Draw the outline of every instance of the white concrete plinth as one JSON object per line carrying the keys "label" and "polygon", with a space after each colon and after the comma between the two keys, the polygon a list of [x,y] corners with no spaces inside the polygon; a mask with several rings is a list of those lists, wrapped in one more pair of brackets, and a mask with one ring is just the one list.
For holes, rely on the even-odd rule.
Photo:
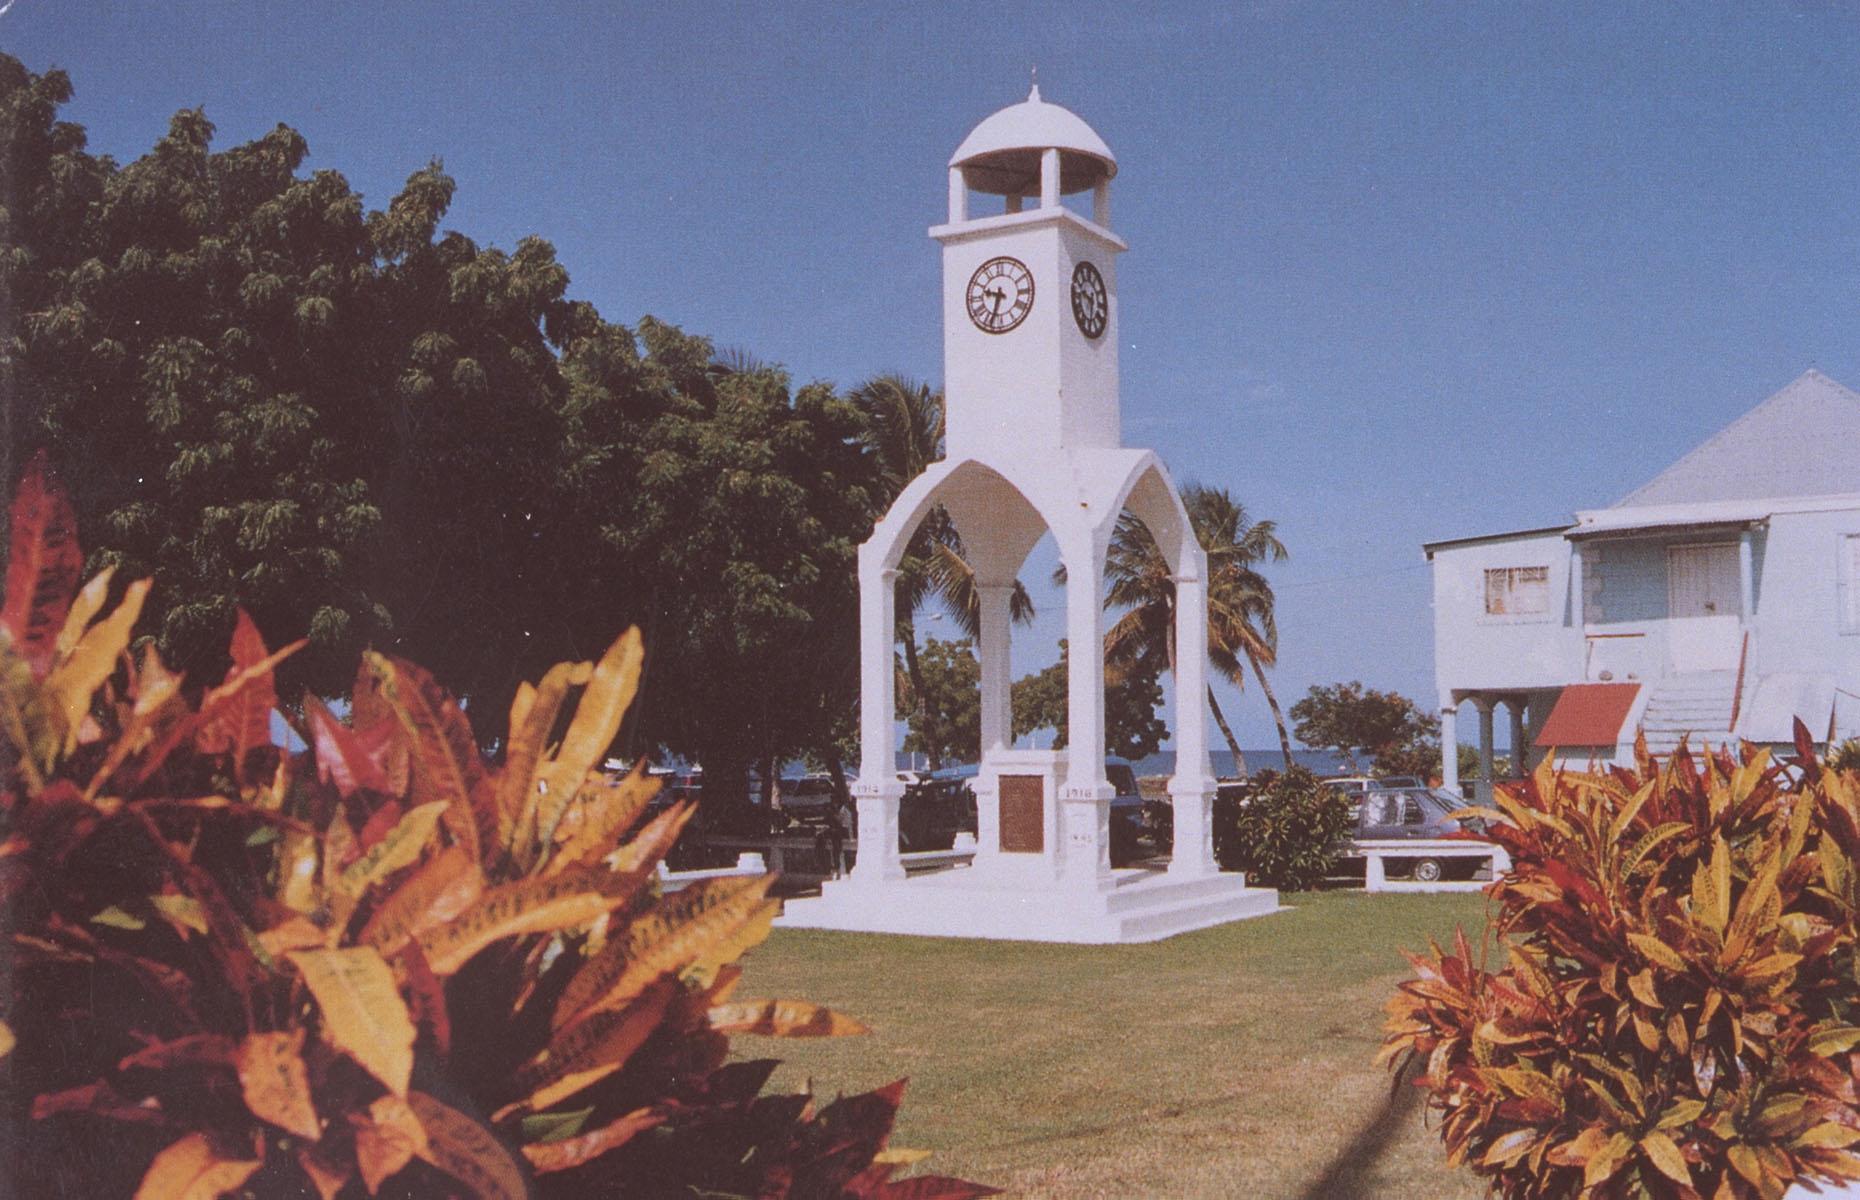
{"label": "white concrete plinth", "polygon": [[956,868],[880,887],[862,886],[852,879],[825,883],[820,897],[788,900],[776,926],[932,936],[1095,944],[1131,944],[1157,941],[1180,933],[1280,911],[1277,890],[1248,887],[1242,874],[1227,873],[1184,879],[1150,869],[1115,869],[1108,890],[1028,886],[998,873],[972,868]]}

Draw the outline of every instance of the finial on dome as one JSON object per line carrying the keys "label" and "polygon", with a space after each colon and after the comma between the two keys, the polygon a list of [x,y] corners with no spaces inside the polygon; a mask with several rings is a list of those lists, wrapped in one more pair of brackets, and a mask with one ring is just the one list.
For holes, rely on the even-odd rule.
{"label": "finial on dome", "polygon": [[1041,98],[1037,81],[1037,65],[1033,65],[1030,69],[1031,73],[1031,86],[1028,98],[1028,102],[1040,102]]}

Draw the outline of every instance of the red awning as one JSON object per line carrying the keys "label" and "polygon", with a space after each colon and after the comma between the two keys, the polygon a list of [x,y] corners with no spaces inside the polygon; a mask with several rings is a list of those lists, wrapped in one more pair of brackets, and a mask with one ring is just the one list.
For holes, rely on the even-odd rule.
{"label": "red awning", "polygon": [[1638,683],[1571,684],[1563,689],[1534,744],[1540,748],[1579,746],[1614,746],[1619,742],[1622,729],[1641,687]]}

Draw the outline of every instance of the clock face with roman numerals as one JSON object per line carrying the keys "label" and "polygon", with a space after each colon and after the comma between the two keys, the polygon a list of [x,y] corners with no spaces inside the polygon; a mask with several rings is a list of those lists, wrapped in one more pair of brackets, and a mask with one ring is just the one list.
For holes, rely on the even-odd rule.
{"label": "clock face with roman numerals", "polygon": [[972,322],[984,332],[999,334],[1008,332],[1021,324],[1030,311],[1034,300],[1035,290],[1033,277],[1029,269],[1016,258],[1002,256],[985,261],[971,277],[966,290],[966,307]]}
{"label": "clock face with roman numerals", "polygon": [[1082,261],[1075,266],[1071,284],[1071,304],[1076,323],[1086,338],[1095,340],[1105,332],[1108,316],[1108,293],[1102,276],[1093,263]]}

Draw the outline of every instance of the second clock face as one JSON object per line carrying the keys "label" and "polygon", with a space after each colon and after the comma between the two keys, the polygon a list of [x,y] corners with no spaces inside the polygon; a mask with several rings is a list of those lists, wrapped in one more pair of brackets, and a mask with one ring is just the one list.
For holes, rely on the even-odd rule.
{"label": "second clock face", "polygon": [[1033,304],[1035,292],[1033,276],[1027,267],[1016,258],[1002,256],[985,261],[972,275],[966,291],[966,307],[973,323],[986,333],[1005,333],[1017,327],[1029,313]]}
{"label": "second clock face", "polygon": [[1071,302],[1075,320],[1081,332],[1089,339],[1096,339],[1105,332],[1108,316],[1108,294],[1102,275],[1092,263],[1083,260],[1075,266],[1071,284]]}

